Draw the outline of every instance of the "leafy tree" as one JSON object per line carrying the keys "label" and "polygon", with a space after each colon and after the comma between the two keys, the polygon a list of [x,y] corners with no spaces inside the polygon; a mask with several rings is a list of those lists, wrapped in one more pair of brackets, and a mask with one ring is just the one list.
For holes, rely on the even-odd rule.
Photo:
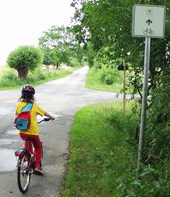
{"label": "leafy tree", "polygon": [[91,42],[89,41],[84,47],[85,54],[87,61],[89,67],[92,67],[94,65],[94,61],[96,53],[93,49],[93,46]]}
{"label": "leafy tree", "polygon": [[44,51],[44,53],[43,64],[47,66],[54,64],[53,63],[51,50],[48,48],[47,47]]}
{"label": "leafy tree", "polygon": [[170,16],[169,12],[170,8],[170,2],[167,0],[153,0],[155,1],[137,0],[128,1],[124,0],[100,0],[96,1],[92,0],[72,0],[72,6],[75,7],[75,13],[73,19],[73,28],[76,34],[77,39],[82,43],[86,43],[90,41],[95,51],[100,51],[104,47],[109,47],[110,52],[114,52],[114,56],[110,57],[115,59],[120,57],[131,63],[135,75],[133,74],[130,79],[131,84],[133,85],[134,93],[138,92],[142,97],[142,85],[141,74],[143,74],[144,54],[144,50],[145,42],[144,38],[132,38],[131,34],[132,8],[134,4],[140,4],[162,5],[166,6],[166,30],[164,39],[152,39],[151,52],[151,59],[149,81],[148,96],[150,92],[158,86],[157,79],[163,74],[165,69],[169,64],[169,56],[170,52],[169,48],[170,38]]}
{"label": "leafy tree", "polygon": [[44,32],[43,31],[43,35],[40,39],[39,37],[39,46],[41,46],[43,48],[44,52],[48,51],[48,55],[50,51],[53,65],[57,67],[62,63],[70,64],[70,57],[75,57],[77,52],[79,48],[79,45],[75,39],[75,37],[70,28],[62,26],[63,27],[53,26],[48,31]]}
{"label": "leafy tree", "polygon": [[[132,66],[133,74],[130,79],[130,81],[134,90],[134,93],[138,92],[142,96],[142,89],[143,83],[142,78],[143,74],[144,56],[145,38],[132,38],[131,34],[132,14],[132,8],[134,4],[164,5],[166,8],[165,37],[162,39],[153,38],[151,42],[151,50],[148,95],[152,93],[152,96],[148,106],[149,113],[147,113],[147,118],[149,127],[146,133],[147,138],[146,142],[147,146],[146,150],[152,154],[157,156],[161,153],[161,159],[165,158],[168,153],[170,144],[169,143],[169,107],[169,94],[166,92],[169,91],[170,83],[168,76],[169,65],[170,47],[170,0],[133,0],[129,1],[125,0],[72,0],[72,6],[75,7],[75,13],[73,19],[73,30],[75,31],[77,39],[81,43],[85,43],[90,42],[93,46],[93,50],[97,51],[98,55],[102,53],[102,49],[106,48],[115,54],[109,57],[113,59],[122,58]],[[166,147],[168,147],[165,152],[161,149],[165,138],[166,138]]]}
{"label": "leafy tree", "polygon": [[150,104],[151,105],[149,109],[148,108],[147,119],[147,131],[145,135],[146,153],[150,155],[149,156],[148,161],[153,164],[156,157],[158,162],[162,163],[163,159],[165,163],[169,160],[170,154],[169,147],[170,149],[170,133],[169,135],[170,127],[170,96],[170,73],[169,69],[166,69],[166,74],[163,75],[158,78],[160,79],[156,82],[159,83],[159,88],[154,89],[152,92],[152,100]]}
{"label": "leafy tree", "polygon": [[149,90],[156,88],[156,76],[161,76],[164,69],[168,64],[169,52],[170,33],[170,26],[169,22],[170,18],[169,10],[170,6],[170,2],[167,0],[153,0],[155,1],[135,0],[130,1],[124,0],[100,0],[96,1],[92,0],[72,0],[72,6],[75,7],[75,13],[73,19],[73,28],[76,34],[77,39],[82,43],[87,43],[89,40],[93,45],[93,49],[98,52],[103,46],[109,47],[112,52],[114,51],[114,58],[121,57],[130,62],[136,75],[136,76],[134,74],[131,80],[135,87],[134,91],[138,91],[140,95],[142,86],[140,78],[135,78],[141,74],[143,70],[144,54],[144,38],[132,38],[131,34],[132,8],[134,4],[147,4],[164,5],[167,7],[166,18],[166,35],[164,39],[152,39],[151,53],[150,80],[149,86]]}
{"label": "leafy tree", "polygon": [[32,46],[21,46],[19,47],[10,53],[7,59],[7,63],[10,68],[13,68],[17,70],[18,72],[18,77],[22,79],[26,79],[27,75],[29,70],[32,71],[36,68],[41,65],[43,58],[43,54],[40,48]]}

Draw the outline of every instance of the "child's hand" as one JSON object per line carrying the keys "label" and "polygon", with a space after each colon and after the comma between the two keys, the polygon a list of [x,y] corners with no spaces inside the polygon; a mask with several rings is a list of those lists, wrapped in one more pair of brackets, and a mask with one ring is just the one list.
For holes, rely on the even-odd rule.
{"label": "child's hand", "polygon": [[45,113],[44,115],[48,117],[52,120],[55,120],[55,117],[46,112]]}
{"label": "child's hand", "polygon": [[51,120],[55,120],[55,117],[53,116],[50,117]]}

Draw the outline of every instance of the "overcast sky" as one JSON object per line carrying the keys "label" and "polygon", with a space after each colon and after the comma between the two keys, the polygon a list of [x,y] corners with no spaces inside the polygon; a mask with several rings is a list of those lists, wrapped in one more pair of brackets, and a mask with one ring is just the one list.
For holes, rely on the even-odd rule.
{"label": "overcast sky", "polygon": [[25,45],[31,45],[38,46],[38,40],[41,36],[43,31],[47,31],[49,29],[53,26],[63,26],[61,25],[68,26],[74,13],[74,8],[70,7],[71,0],[2,0],[0,3],[0,65],[5,64],[7,58],[10,52],[17,48],[18,46]]}

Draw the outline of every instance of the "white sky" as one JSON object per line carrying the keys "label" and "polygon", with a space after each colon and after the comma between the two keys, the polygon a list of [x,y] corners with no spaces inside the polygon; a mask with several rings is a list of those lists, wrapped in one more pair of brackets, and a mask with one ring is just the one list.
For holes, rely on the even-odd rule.
{"label": "white sky", "polygon": [[38,40],[41,36],[43,31],[47,31],[49,29],[53,26],[69,26],[71,19],[74,14],[74,8],[70,7],[71,0],[1,0],[0,3],[0,65],[5,64],[7,58],[11,51],[22,45],[31,45],[38,46]]}

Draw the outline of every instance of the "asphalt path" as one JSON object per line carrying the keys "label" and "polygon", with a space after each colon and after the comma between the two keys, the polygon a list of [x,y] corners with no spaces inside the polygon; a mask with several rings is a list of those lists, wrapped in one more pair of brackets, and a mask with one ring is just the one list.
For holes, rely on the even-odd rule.
{"label": "asphalt path", "polygon": [[[56,117],[55,121],[45,122],[39,126],[40,130],[40,137],[43,142],[44,158],[42,159],[44,176],[40,176],[32,175],[29,189],[25,196],[30,196],[53,197],[59,196],[59,189],[61,185],[66,167],[67,160],[69,153],[68,147],[71,136],[70,137],[69,131],[72,125],[74,119],[74,115],[77,110],[85,106],[103,102],[118,101],[122,100],[122,96],[117,97],[116,93],[105,92],[92,90],[85,88],[85,84],[88,67],[86,66],[64,78],[48,82],[35,87],[35,91],[36,103],[42,108]],[[15,90],[0,91],[0,197],[14,197],[24,196],[18,191],[16,168],[16,159],[13,152],[20,147],[23,147],[23,142],[18,135],[18,131],[14,128],[13,123],[15,116],[14,114],[18,99],[20,96],[20,89]],[[36,118],[41,120],[41,117]]]}

